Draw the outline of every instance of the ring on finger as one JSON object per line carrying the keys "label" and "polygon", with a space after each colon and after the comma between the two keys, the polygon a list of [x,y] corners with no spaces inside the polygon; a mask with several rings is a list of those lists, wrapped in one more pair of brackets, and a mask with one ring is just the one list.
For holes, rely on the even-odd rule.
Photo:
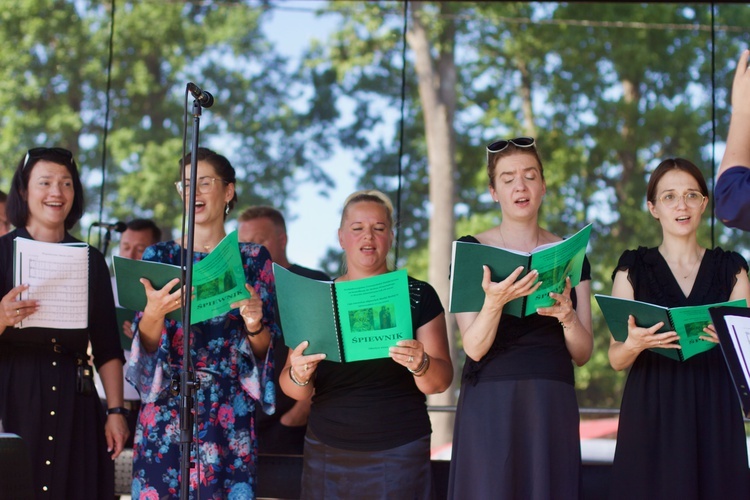
{"label": "ring on finger", "polygon": [[414,359],[413,356],[410,355],[408,358],[408,363],[413,363]]}
{"label": "ring on finger", "polygon": [[304,372],[308,371],[308,366],[307,362],[304,366],[303,370]]}
{"label": "ring on finger", "polygon": [[16,311],[16,316],[19,316],[20,314],[20,309],[17,308]]}

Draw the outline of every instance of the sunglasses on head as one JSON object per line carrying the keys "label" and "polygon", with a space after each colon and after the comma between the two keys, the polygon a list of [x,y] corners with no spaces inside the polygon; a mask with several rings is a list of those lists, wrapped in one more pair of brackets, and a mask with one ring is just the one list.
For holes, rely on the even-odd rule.
{"label": "sunglasses on head", "polygon": [[506,140],[501,140],[494,142],[487,146],[487,153],[498,153],[506,149],[511,143],[517,147],[524,148],[531,147],[535,145],[535,139],[530,137],[520,137]]}
{"label": "sunglasses on head", "polygon": [[72,152],[66,149],[57,147],[50,148],[42,147],[34,148],[28,150],[24,161],[22,169],[25,169],[28,164],[31,160],[53,157],[58,157],[62,158],[70,164],[72,164],[73,157]]}

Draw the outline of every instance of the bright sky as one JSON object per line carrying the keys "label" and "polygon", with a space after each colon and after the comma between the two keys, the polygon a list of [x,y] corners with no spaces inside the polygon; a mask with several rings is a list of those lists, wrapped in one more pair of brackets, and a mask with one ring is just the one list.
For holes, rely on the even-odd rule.
{"label": "bright sky", "polygon": [[[345,198],[356,189],[356,180],[352,167],[355,161],[351,153],[340,151],[330,160],[321,165],[336,182],[336,188],[330,191],[328,199],[318,195],[319,186],[301,186],[298,191],[298,200],[290,204],[285,214],[289,239],[287,253],[290,261],[307,267],[319,268],[319,264],[329,247],[338,247],[337,232],[341,209]],[[282,9],[273,11],[271,22],[266,26],[265,31],[280,53],[298,59],[303,49],[308,46],[311,39],[325,40],[334,27],[333,19],[316,17],[313,11],[321,2],[299,1],[288,0],[281,3]]]}

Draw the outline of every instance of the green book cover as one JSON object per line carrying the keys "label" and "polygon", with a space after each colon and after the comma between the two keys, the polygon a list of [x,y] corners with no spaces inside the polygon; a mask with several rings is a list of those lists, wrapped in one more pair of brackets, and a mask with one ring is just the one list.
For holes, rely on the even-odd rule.
{"label": "green book cover", "polygon": [[539,246],[530,253],[514,251],[483,244],[455,241],[453,245],[450,286],[449,309],[451,313],[464,312],[477,312],[481,310],[484,300],[484,292],[482,288],[483,265],[490,266],[492,282],[499,282],[505,279],[520,266],[526,268],[520,277],[524,277],[531,269],[539,272],[539,280],[544,283],[534,294],[511,301],[504,307],[503,312],[517,317],[524,317],[536,313],[536,308],[552,306],[555,302],[549,295],[550,292],[562,293],[565,288],[565,278],[570,276],[573,288],[579,284],[584,259],[590,236],[591,228],[589,224],[569,238],[550,244]]}
{"label": "green book cover", "polygon": [[647,328],[664,321],[664,325],[657,333],[675,331],[680,338],[678,342],[682,349],[668,349],[658,348],[650,349],[657,353],[676,360],[683,361],[691,357],[714,348],[717,344],[700,339],[704,328],[712,323],[709,308],[722,306],[747,307],[745,299],[705,305],[669,308],[640,301],[596,294],[595,297],[614,339],[623,343],[628,337],[628,316],[633,315],[638,326]]}
{"label": "green book cover", "polygon": [[389,348],[400,340],[413,338],[408,282],[406,270],[395,271],[364,279],[344,282],[318,281],[298,275],[274,263],[274,270],[278,307],[285,342],[292,350],[306,339],[310,344],[305,354],[325,353],[328,361],[347,362],[389,357]]}
{"label": "green book cover", "polygon": [[132,322],[135,316],[136,311],[120,307],[116,307],[116,315],[119,332],[120,340],[122,349],[127,350],[131,350],[132,344],[132,338],[127,336],[123,332],[123,324],[127,321]]}
{"label": "green book cover", "polygon": [[[199,323],[229,312],[233,303],[251,296],[245,287],[245,279],[236,230],[225,237],[211,253],[199,262],[194,263],[192,276],[193,294],[191,305],[191,324]],[[179,266],[163,263],[127,259],[115,256],[113,260],[119,300],[123,307],[137,311],[143,311],[147,302],[144,286],[139,281],[141,277],[149,278],[154,288],[161,288],[174,278],[181,278],[181,270]],[[182,320],[182,310],[178,309],[170,313],[165,317],[178,321]],[[171,291],[177,290],[180,284]]]}

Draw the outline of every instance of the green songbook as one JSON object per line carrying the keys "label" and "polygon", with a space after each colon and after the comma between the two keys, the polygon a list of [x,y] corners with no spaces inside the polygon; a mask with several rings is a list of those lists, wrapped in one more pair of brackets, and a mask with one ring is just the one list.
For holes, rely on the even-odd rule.
{"label": "green songbook", "polygon": [[412,339],[413,335],[407,271],[399,270],[359,280],[339,282],[319,281],[298,275],[274,263],[274,271],[278,306],[285,343],[293,350],[303,341],[310,341],[305,354],[325,353],[328,361],[349,362],[389,357],[389,348],[396,345],[399,340]]}
{"label": "green songbook", "polygon": [[123,332],[123,324],[127,321],[133,322],[136,312],[136,311],[120,307],[116,307],[116,315],[119,332],[119,334],[122,350],[131,350],[132,346],[132,338],[127,336]]}
{"label": "green songbook", "polygon": [[477,312],[481,310],[485,296],[482,286],[483,272],[483,265],[490,266],[492,282],[499,282],[505,279],[521,265],[525,268],[519,279],[533,269],[539,272],[538,280],[544,283],[531,295],[513,300],[505,305],[503,312],[520,318],[536,313],[536,309],[553,305],[555,301],[549,296],[549,292],[562,293],[565,288],[565,279],[569,276],[573,287],[579,284],[584,259],[590,236],[591,228],[589,224],[569,238],[550,244],[539,246],[530,253],[522,252],[476,243],[455,241],[453,245],[450,286],[449,310],[453,313],[464,312]]}
{"label": "green songbook", "polygon": [[[231,310],[230,304],[246,298],[250,298],[250,294],[245,287],[245,277],[239,247],[237,232],[233,231],[222,239],[219,245],[206,257],[193,265],[192,281],[193,291],[190,320],[194,324],[225,314]],[[161,288],[174,278],[181,278],[181,270],[179,266],[163,263],[127,259],[116,256],[113,259],[119,301],[123,307],[137,311],[144,311],[147,301],[144,285],[139,281],[142,276],[150,280],[154,288]],[[166,318],[178,321],[182,320],[182,309],[167,314]],[[183,284],[178,284],[171,292],[175,291]]]}
{"label": "green songbook", "polygon": [[657,353],[676,360],[683,361],[695,355],[713,349],[718,344],[700,339],[700,335],[704,335],[703,328],[712,323],[709,308],[722,306],[747,307],[745,299],[697,306],[689,306],[670,308],[639,301],[597,294],[596,299],[614,339],[623,343],[628,337],[628,315],[634,315],[637,326],[647,328],[664,321],[664,326],[655,333],[675,331],[680,338],[678,342],[682,349],[670,349],[658,348],[650,349]]}

